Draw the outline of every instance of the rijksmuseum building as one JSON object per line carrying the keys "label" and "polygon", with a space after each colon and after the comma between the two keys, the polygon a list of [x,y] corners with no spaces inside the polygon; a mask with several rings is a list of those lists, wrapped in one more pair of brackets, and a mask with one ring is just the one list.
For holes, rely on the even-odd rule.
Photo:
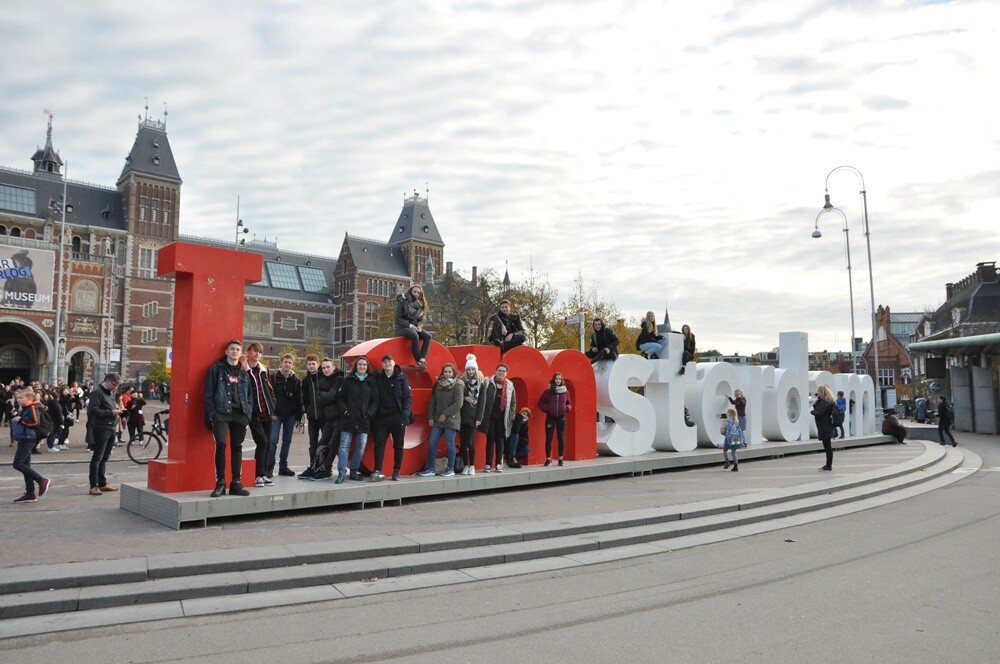
{"label": "rijksmuseum building", "polygon": [[[167,137],[165,120],[140,119],[136,138],[114,187],[65,179],[62,159],[53,146],[51,115],[43,147],[35,150],[30,170],[0,165],[0,381],[7,382],[18,376],[27,380],[98,381],[107,371],[118,371],[130,382],[144,377],[158,349],[171,347],[174,279],[157,277],[157,251],[176,240],[234,250],[234,243],[180,234],[182,180]],[[263,280],[245,288],[244,342],[260,341],[271,359],[288,347],[299,350],[318,343],[331,356],[372,337],[378,325],[379,307],[415,283],[426,283],[442,275],[444,245],[425,198],[415,193],[407,198],[386,242],[346,234],[338,258],[283,251],[273,242],[252,241],[238,248],[263,256]]]}

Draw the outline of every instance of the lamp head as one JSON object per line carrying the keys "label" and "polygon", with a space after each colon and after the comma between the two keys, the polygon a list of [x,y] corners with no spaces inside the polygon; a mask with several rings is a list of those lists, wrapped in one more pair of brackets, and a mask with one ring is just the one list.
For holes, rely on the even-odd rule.
{"label": "lamp head", "polygon": [[823,207],[824,210],[830,210],[833,208],[832,204],[830,200],[830,195],[826,193],[825,198],[825,203]]}
{"label": "lamp head", "polygon": [[65,206],[65,212],[68,214],[72,214],[74,209],[74,207],[72,203],[67,203]]}

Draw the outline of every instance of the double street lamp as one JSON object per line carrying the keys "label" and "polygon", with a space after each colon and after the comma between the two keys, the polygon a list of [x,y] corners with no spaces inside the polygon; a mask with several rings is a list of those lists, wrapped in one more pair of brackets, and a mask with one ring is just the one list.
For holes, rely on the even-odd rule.
{"label": "double street lamp", "polygon": [[[858,177],[861,185],[860,194],[862,198],[864,231],[866,241],[869,277],[871,308],[872,338],[875,374],[874,381],[877,397],[876,410],[881,409],[882,401],[879,372],[880,367],[879,360],[879,346],[876,311],[874,292],[869,223],[867,207],[867,194],[863,175],[858,169],[849,165],[843,165],[835,168],[828,173],[825,184],[825,202],[822,211],[831,211],[836,210],[830,201],[829,182],[832,176],[841,171],[850,171]],[[813,237],[819,237],[818,228],[813,232]],[[844,222],[845,234],[847,231],[847,223],[845,215]],[[852,337],[852,350],[854,341]]]}
{"label": "double street lamp", "polygon": [[857,358],[855,344],[855,320],[854,311],[852,267],[851,262],[848,220],[846,215],[838,208],[831,206],[823,209],[817,214],[812,235],[813,238],[821,238],[822,234],[818,227],[820,217],[828,213],[835,213],[840,215],[843,223],[843,230],[845,239],[849,288],[851,323],[851,349],[852,369],[853,373],[857,374]]}

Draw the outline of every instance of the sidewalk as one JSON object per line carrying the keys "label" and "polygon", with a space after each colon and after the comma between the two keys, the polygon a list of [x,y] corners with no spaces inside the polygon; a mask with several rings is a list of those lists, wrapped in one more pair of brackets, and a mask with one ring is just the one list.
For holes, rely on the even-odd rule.
{"label": "sidewalk", "polygon": [[[206,528],[171,530],[120,509],[117,495],[87,496],[86,449],[71,450],[58,454],[35,456],[42,473],[53,478],[53,491],[37,503],[25,505],[0,504],[0,567],[122,558],[160,554],[324,541],[510,524],[535,519],[556,519],[649,507],[662,507],[814,482],[821,476],[816,469],[823,462],[819,453],[743,462],[739,473],[724,472],[719,465],[636,477],[621,477],[443,499],[411,501],[399,506],[371,509],[326,508],[288,514],[213,522]],[[835,452],[833,477],[880,469],[912,459],[925,449],[920,445],[880,445]],[[23,488],[21,477],[9,469],[11,451],[5,447],[0,456],[8,468],[0,474],[0,495],[12,495]],[[144,481],[145,469],[126,461],[109,466],[112,482]],[[296,434],[291,461],[293,468],[305,467],[306,435]],[[112,458],[124,457],[124,448],[117,448]]]}

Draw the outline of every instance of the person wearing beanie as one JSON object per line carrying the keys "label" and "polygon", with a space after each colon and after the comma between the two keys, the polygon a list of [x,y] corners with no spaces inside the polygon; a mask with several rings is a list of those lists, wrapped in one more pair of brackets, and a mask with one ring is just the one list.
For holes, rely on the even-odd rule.
{"label": "person wearing beanie", "polygon": [[485,375],[479,370],[476,355],[471,353],[467,355],[463,380],[465,386],[461,411],[460,446],[459,456],[463,464],[462,475],[475,475],[475,436],[478,424],[477,417],[478,406],[486,380]]}

